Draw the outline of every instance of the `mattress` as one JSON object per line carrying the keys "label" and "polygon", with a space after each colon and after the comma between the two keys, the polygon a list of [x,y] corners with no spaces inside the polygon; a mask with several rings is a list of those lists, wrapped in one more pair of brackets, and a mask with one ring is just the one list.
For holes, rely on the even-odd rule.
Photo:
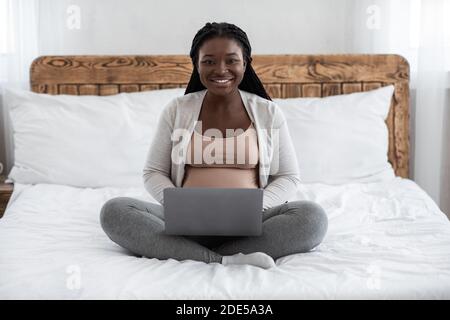
{"label": "mattress", "polygon": [[126,196],[156,202],[143,188],[78,188],[64,185],[42,184],[31,185],[17,184],[4,217],[0,221],[0,299],[7,299],[407,299],[450,299],[450,221],[429,196],[412,180],[397,177],[389,181],[373,183],[358,183],[341,185],[303,184],[292,199],[317,201],[329,215],[328,233],[321,244],[310,252],[282,257],[276,261],[278,267],[267,270],[248,265],[223,266],[217,263],[208,264],[191,260],[177,261],[173,259],[163,260],[134,256],[108,239],[100,227],[99,212],[104,202],[113,197]]}

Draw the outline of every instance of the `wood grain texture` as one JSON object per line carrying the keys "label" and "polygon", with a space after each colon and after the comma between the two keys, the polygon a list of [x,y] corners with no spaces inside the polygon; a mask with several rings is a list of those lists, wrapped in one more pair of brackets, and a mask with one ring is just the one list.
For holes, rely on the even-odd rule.
{"label": "wood grain texture", "polygon": [[342,90],[343,94],[348,94],[356,92],[361,92],[362,90],[362,83],[358,82],[359,83],[343,83],[342,86]]}
{"label": "wood grain texture", "polygon": [[263,84],[267,93],[268,93],[270,97],[275,98],[283,97],[282,96],[282,88],[281,84]]}
{"label": "wood grain texture", "polygon": [[336,95],[340,95],[342,91],[341,88],[341,84],[339,83],[323,83],[322,86],[322,96],[324,97]]}
{"label": "wood grain texture", "polygon": [[99,86],[95,84],[87,84],[85,85],[79,85],[79,94],[82,95],[99,95]]}
{"label": "wood grain texture", "polygon": [[78,88],[80,88],[76,85],[60,85],[59,88],[59,93],[62,94],[74,95],[78,95]]}
{"label": "wood grain texture", "polygon": [[115,84],[103,84],[99,85],[99,95],[103,96],[105,95],[109,95],[118,94],[119,92],[119,85]]}
{"label": "wood grain texture", "polygon": [[10,183],[5,183],[6,177],[2,175],[0,175],[0,218],[2,218],[8,204],[10,198],[13,192],[14,185]]}
{"label": "wood grain texture", "polygon": [[321,84],[318,84],[315,83],[311,84],[303,84],[302,87],[302,96],[305,97],[321,97],[322,95],[322,88]]}
{"label": "wood grain texture", "polygon": [[[389,131],[389,143],[388,158],[398,176],[408,178],[409,170],[409,64],[402,56],[390,54],[356,55],[254,55],[252,65],[269,94],[273,98],[304,97],[321,97],[370,90],[393,83],[396,88],[386,123]],[[42,56],[34,60],[31,66],[31,87],[34,92],[51,94],[108,95],[124,92],[131,92],[186,87],[192,73],[192,63],[188,55],[171,55],[93,56]]]}
{"label": "wood grain texture", "polygon": [[137,84],[122,84],[124,85],[120,85],[119,88],[120,92],[136,92],[140,91],[139,85]]}
{"label": "wood grain texture", "polygon": [[302,84],[296,83],[298,84],[281,84],[281,97],[278,98],[302,97]]}
{"label": "wood grain texture", "polygon": [[140,85],[140,91],[145,91],[156,90],[160,89],[159,85],[155,84],[143,84],[145,85]]}

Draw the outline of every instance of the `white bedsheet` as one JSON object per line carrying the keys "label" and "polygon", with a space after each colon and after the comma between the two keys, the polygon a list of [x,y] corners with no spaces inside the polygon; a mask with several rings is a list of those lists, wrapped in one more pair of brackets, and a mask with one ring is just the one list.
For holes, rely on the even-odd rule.
{"label": "white bedsheet", "polygon": [[119,188],[85,189],[49,184],[27,185],[17,184],[5,215],[0,221],[0,299],[7,299],[405,299],[450,299],[450,222],[426,193],[413,181],[396,177],[391,182],[334,186],[318,184],[302,185],[295,198],[313,200],[323,206],[329,215],[329,230],[322,244],[311,252],[284,257],[278,260],[276,268],[266,270],[251,266],[224,266],[216,263],[210,264],[189,260],[179,262],[173,259],[163,261],[132,256],[111,241],[103,232],[99,223],[99,211],[104,201],[117,196],[128,196],[150,201],[155,201],[141,188]]}

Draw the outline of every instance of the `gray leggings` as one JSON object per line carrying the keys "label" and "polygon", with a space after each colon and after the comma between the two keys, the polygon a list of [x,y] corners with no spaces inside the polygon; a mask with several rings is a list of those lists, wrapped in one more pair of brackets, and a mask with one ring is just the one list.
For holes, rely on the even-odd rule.
{"label": "gray leggings", "polygon": [[327,214],[317,203],[306,200],[288,202],[268,209],[262,212],[263,222],[263,232],[261,236],[177,236],[165,234],[163,206],[157,204],[128,197],[117,197],[107,201],[102,207],[100,217],[101,226],[110,239],[114,242],[138,256],[142,256],[164,260],[171,258],[178,260],[195,260],[210,263],[214,262],[221,263],[222,256],[235,254],[240,252],[245,254],[255,252],[263,252],[275,259],[292,254],[307,252],[319,245],[325,236],[328,226]]}

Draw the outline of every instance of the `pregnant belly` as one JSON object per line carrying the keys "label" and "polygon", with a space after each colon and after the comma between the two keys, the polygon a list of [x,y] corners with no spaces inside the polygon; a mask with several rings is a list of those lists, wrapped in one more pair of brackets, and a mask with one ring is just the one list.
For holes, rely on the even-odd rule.
{"label": "pregnant belly", "polygon": [[259,188],[259,183],[258,168],[244,169],[237,168],[215,167],[208,168],[204,167],[194,167],[186,164],[185,169],[185,175],[182,187],[200,187],[233,188]]}

